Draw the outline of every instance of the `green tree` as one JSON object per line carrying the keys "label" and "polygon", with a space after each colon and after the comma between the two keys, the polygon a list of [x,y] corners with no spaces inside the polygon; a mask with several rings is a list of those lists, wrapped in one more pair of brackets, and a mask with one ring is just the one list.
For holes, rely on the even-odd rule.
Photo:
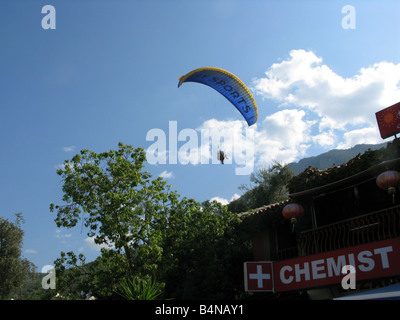
{"label": "green tree", "polygon": [[101,255],[94,262],[86,263],[83,255],[76,256],[73,252],[61,253],[61,257],[55,261],[57,272],[57,290],[61,289],[62,295],[71,298],[81,298],[80,291],[91,294],[98,298],[121,298],[121,289],[125,292],[122,296],[137,299],[141,297],[153,297],[184,299],[209,298],[232,298],[240,293],[243,287],[242,262],[250,255],[250,243],[247,234],[240,231],[241,221],[236,214],[229,212],[226,207],[216,202],[206,202],[201,205],[193,199],[180,199],[178,194],[160,178],[152,180],[150,174],[142,169],[145,159],[144,149],[119,144],[119,150],[97,154],[84,149],[70,161],[65,161],[64,167],[57,172],[63,179],[64,205],[50,205],[51,211],[57,211],[56,226],[70,228],[76,226],[81,219],[88,232],[88,236],[94,237],[95,243],[110,246],[101,250]]}
{"label": "green tree", "polygon": [[21,214],[16,214],[16,221],[13,223],[4,218],[0,217],[0,299],[6,299],[12,297],[21,287],[31,271],[35,268],[33,264],[26,259],[21,257],[21,248],[22,248],[24,232],[21,228],[21,224],[23,223],[23,218]]}
{"label": "green tree", "polygon": [[[140,275],[154,274],[162,255],[162,249],[161,245],[162,233],[160,222],[168,213],[169,208],[178,202],[178,196],[162,178],[152,179],[150,173],[144,170],[145,153],[142,148],[135,148],[119,143],[118,150],[100,153],[87,150],[83,150],[69,161],[65,161],[62,169],[57,170],[57,174],[63,178],[63,197],[64,205],[50,204],[50,211],[57,211],[56,223],[58,227],[70,228],[76,226],[81,219],[88,231],[87,236],[93,237],[96,244],[109,246],[102,249],[102,254],[95,268],[90,269],[84,266],[84,258],[82,254],[77,258],[73,252],[61,253],[61,258],[56,260],[56,266],[63,271],[66,265],[78,267],[75,271],[84,276],[89,277],[92,282],[96,281],[92,276],[94,271],[108,279],[105,284],[110,292],[114,290],[120,280],[125,277],[131,278]],[[79,267],[78,260],[82,261]]]}
{"label": "green tree", "polygon": [[283,165],[275,161],[269,168],[261,168],[254,172],[250,176],[250,185],[243,185],[238,188],[245,191],[245,192],[240,198],[231,202],[227,207],[233,212],[242,212],[285,200],[288,198],[288,194],[287,183],[293,178],[294,174],[289,168],[288,165]]}
{"label": "green tree", "polygon": [[227,207],[217,202],[206,202],[201,205],[193,199],[184,199],[170,213],[166,220],[163,241],[163,258],[160,264],[160,268],[163,272],[163,278],[166,284],[165,291],[166,297],[173,297],[177,299],[231,299],[239,295],[243,288],[243,276],[242,263],[251,256],[249,235],[241,232],[240,226],[241,222],[237,215],[228,211]]}

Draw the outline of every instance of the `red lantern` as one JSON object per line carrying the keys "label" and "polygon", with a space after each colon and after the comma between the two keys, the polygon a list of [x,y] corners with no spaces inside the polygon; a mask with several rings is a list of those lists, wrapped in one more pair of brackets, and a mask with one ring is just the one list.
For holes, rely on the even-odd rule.
{"label": "red lantern", "polygon": [[384,189],[382,190],[387,190],[389,195],[393,195],[393,204],[394,202],[394,196],[396,192],[396,187],[398,187],[400,183],[400,174],[398,171],[390,170],[382,173],[377,177],[376,182],[379,188]]}
{"label": "red lantern", "polygon": [[303,216],[304,214],[304,209],[301,205],[294,203],[293,203],[286,205],[283,209],[282,214],[286,219],[290,219],[293,224],[297,223],[297,218],[299,218]]}

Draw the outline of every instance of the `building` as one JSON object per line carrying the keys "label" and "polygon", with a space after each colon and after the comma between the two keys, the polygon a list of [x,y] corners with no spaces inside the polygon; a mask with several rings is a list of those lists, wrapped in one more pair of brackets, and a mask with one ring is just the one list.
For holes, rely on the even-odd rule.
{"label": "building", "polygon": [[[400,282],[400,200],[399,181],[391,180],[396,188],[378,186],[376,178],[384,172],[393,171],[400,171],[400,139],[395,139],[385,147],[375,151],[369,150],[344,164],[321,171],[310,167],[289,182],[289,200],[259,208],[242,216],[243,221],[251,234],[253,241],[253,262],[245,263],[244,270],[245,286],[247,291],[265,291],[275,294],[299,292],[307,295],[309,299],[332,299],[343,298],[392,285]],[[290,203],[298,203],[304,210],[304,214],[295,224],[282,216],[282,210]]]}

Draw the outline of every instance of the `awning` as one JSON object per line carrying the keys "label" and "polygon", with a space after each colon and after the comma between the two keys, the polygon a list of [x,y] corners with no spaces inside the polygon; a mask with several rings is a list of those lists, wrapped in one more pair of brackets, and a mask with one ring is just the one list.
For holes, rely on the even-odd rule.
{"label": "awning", "polygon": [[334,300],[400,300],[400,283],[377,289],[372,290],[357,294],[350,295],[338,298],[334,298]]}

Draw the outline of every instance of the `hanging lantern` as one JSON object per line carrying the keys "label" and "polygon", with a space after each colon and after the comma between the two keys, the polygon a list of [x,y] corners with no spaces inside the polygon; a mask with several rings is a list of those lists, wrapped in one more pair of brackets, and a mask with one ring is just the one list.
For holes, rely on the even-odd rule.
{"label": "hanging lantern", "polygon": [[297,219],[303,216],[304,214],[304,209],[301,205],[294,203],[293,203],[286,205],[283,209],[282,214],[286,219],[290,219],[292,223],[293,224],[297,223]]}
{"label": "hanging lantern", "polygon": [[389,170],[382,173],[377,177],[376,182],[379,188],[388,191],[388,194],[393,196],[393,205],[395,199],[396,187],[399,186],[400,182],[400,174],[398,171],[390,170]]}

